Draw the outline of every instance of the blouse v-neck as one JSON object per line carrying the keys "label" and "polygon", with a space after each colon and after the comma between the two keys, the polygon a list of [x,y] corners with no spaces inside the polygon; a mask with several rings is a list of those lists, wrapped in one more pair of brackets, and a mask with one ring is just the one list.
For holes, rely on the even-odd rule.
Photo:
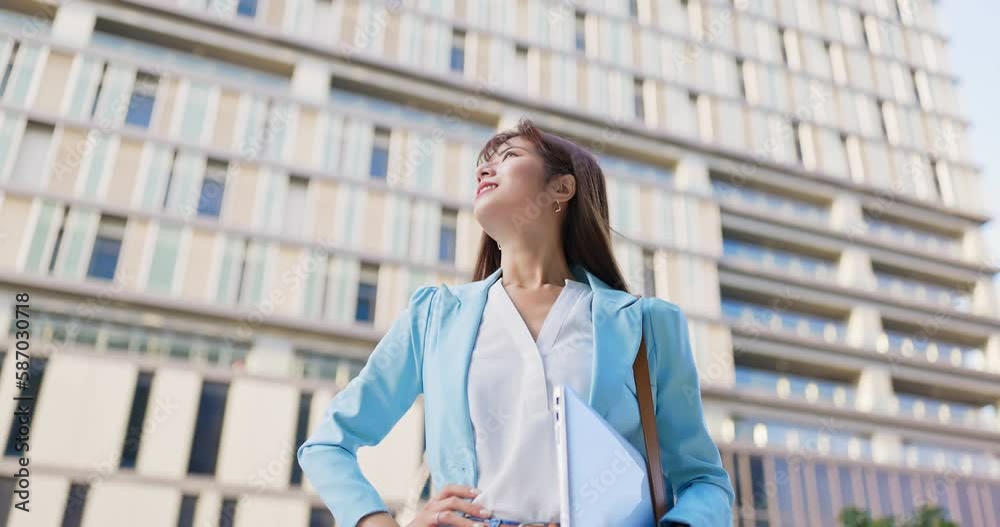
{"label": "blouse v-neck", "polygon": [[565,284],[550,307],[540,327],[537,339],[531,336],[530,329],[499,278],[494,285],[499,289],[499,297],[507,310],[513,326],[517,327],[517,336],[523,345],[532,348],[538,353],[542,353],[550,348],[562,325],[575,302],[586,287],[584,284],[570,279],[565,279]]}

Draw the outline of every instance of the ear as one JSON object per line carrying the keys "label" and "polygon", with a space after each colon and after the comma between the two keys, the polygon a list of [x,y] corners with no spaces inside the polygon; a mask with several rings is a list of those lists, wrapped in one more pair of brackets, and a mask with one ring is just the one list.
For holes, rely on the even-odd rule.
{"label": "ear", "polygon": [[556,200],[565,202],[575,196],[576,190],[576,180],[575,175],[567,173],[558,175],[552,178],[549,185],[550,193]]}

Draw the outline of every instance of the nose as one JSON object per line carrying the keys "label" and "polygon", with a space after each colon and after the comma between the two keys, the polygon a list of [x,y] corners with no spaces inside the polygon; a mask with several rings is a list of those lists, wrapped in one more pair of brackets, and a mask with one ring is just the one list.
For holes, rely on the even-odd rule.
{"label": "nose", "polygon": [[480,182],[487,177],[495,174],[495,170],[491,164],[486,163],[480,166],[477,172],[477,183]]}

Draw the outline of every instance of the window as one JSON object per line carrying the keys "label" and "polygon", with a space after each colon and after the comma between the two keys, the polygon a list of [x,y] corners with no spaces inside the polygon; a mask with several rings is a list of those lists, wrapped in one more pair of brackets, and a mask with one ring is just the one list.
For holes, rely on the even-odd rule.
{"label": "window", "polygon": [[177,527],[194,527],[195,510],[197,502],[197,496],[193,495],[183,495],[182,498],[178,518]]}
{"label": "window", "polygon": [[334,523],[331,514],[324,508],[315,507],[310,510],[309,527],[333,527]]}
{"label": "window", "polygon": [[17,157],[11,172],[8,177],[8,181],[12,186],[27,187],[41,187],[41,171],[47,158],[54,130],[53,126],[28,120],[20,145],[17,149]]}
{"label": "window", "polygon": [[798,163],[804,165],[805,161],[803,152],[802,137],[803,128],[800,122],[794,121],[796,122],[792,122],[793,137],[795,146],[796,158]]}
{"label": "window", "polygon": [[228,393],[228,385],[224,383],[212,382],[205,382],[202,387],[192,446],[189,460],[188,473],[214,475]]}
{"label": "window", "polygon": [[656,297],[655,276],[655,260],[654,251],[650,249],[643,249],[643,295],[649,297]]}
{"label": "window", "polygon": [[289,176],[283,225],[284,233],[294,236],[300,236],[305,225],[307,201],[307,194],[309,182],[309,178],[298,176]]}
{"label": "window", "polygon": [[105,76],[107,72],[107,62],[104,62],[101,67],[101,72],[99,78],[97,89],[96,89],[92,105],[89,116],[94,116],[96,112],[98,103],[104,87],[103,81]]}
{"label": "window", "polygon": [[4,72],[0,78],[0,97],[4,94],[13,70],[13,66],[19,50],[20,42],[14,40],[12,47],[7,63],[4,68]]}
{"label": "window", "polygon": [[639,11],[638,4],[638,0],[629,0],[628,4],[629,12],[629,16],[634,20],[638,20],[638,15]]}
{"label": "window", "polygon": [[586,25],[585,23],[586,19],[585,14],[581,11],[576,11],[575,16],[575,44],[576,50],[585,52],[586,48]]}
{"label": "window", "polygon": [[377,291],[378,266],[373,264],[362,264],[359,284],[357,298],[355,319],[359,322],[365,322],[370,323],[374,322],[375,306]]}
{"label": "window", "polygon": [[390,129],[382,127],[376,127],[374,134],[373,148],[371,156],[370,177],[380,179],[385,179],[387,174],[390,138]]}
{"label": "window", "polygon": [[178,268],[177,263],[181,246],[181,240],[184,227],[180,225],[160,224],[156,232],[154,249],[149,266],[146,287],[148,291],[160,293],[172,293]]}
{"label": "window", "polygon": [[35,397],[25,403],[31,406],[31,412],[26,416],[14,415],[12,419],[5,451],[5,456],[21,457],[21,453],[25,452],[28,447],[29,431],[31,424],[32,417],[37,408],[39,395],[40,395],[47,361],[45,358],[33,357],[30,362],[28,374],[24,380],[28,383],[28,389],[22,391],[20,395]]}
{"label": "window", "polygon": [[86,502],[87,495],[89,491],[89,485],[84,484],[74,483],[70,487],[61,525],[64,527],[80,527]]}
{"label": "window", "polygon": [[782,62],[786,65],[790,65],[789,60],[787,45],[787,36],[788,32],[783,28],[778,27],[779,41],[779,45],[781,53]]}
{"label": "window", "polygon": [[197,211],[198,216],[219,217],[224,193],[227,171],[227,163],[217,160],[209,160],[207,165],[206,172],[202,185]]}
{"label": "window", "polygon": [[935,189],[942,202],[946,204],[953,204],[955,197],[949,170],[947,165],[942,161],[933,161],[934,171],[934,177]]}
{"label": "window", "polygon": [[239,0],[237,8],[237,15],[246,17],[251,18],[255,17],[257,8],[257,0]]}
{"label": "window", "polygon": [[457,29],[452,31],[452,40],[450,58],[450,70],[453,72],[460,73],[464,71],[465,53],[465,44],[466,32]]}
{"label": "window", "polygon": [[300,486],[302,483],[302,471],[297,459],[295,447],[304,443],[307,438],[309,416],[313,397],[311,392],[303,392],[300,395],[296,428],[296,434],[292,452],[291,473],[290,484],[294,486]]}
{"label": "window", "polygon": [[633,81],[633,94],[635,113],[635,117],[640,121],[644,120],[645,110],[643,86],[644,82],[642,78],[636,77]]}
{"label": "window", "polygon": [[232,527],[236,524],[235,520],[236,516],[236,508],[237,502],[236,498],[230,497],[226,497],[223,501],[220,513],[218,527]]}
{"label": "window", "polygon": [[126,219],[112,216],[101,216],[97,236],[95,240],[87,273],[87,277],[109,280],[113,280],[124,234]]}
{"label": "window", "polygon": [[438,261],[446,263],[454,263],[456,258],[457,228],[457,210],[453,209],[443,209],[442,214],[439,238],[439,254]]}
{"label": "window", "polygon": [[142,435],[144,431],[144,424],[152,381],[152,373],[142,372],[138,375],[135,389],[120,461],[120,468],[135,468]]}
{"label": "window", "polygon": [[527,79],[529,74],[528,57],[528,47],[521,45],[515,45],[515,57],[514,68],[516,73],[520,79]]}
{"label": "window", "polygon": [[745,64],[743,59],[737,59],[736,63],[739,93],[742,98],[749,100],[747,96],[747,81],[746,83],[747,73],[745,68]]}
{"label": "window", "polygon": [[51,257],[48,266],[48,271],[51,273],[54,269],[65,228],[65,222],[69,212],[69,207],[63,207],[60,224],[53,247]]}
{"label": "window", "polygon": [[145,72],[140,71],[137,76],[131,95],[125,120],[126,124],[144,128],[148,128],[151,122],[152,113],[155,102],[155,97],[159,81],[159,77]]}

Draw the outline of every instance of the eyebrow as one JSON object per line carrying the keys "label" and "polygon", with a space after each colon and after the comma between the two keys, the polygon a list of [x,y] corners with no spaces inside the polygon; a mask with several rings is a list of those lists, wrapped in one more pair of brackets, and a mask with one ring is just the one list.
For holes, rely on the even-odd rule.
{"label": "eyebrow", "polygon": [[501,155],[505,152],[509,150],[517,148],[526,151],[528,150],[523,147],[515,145],[511,145],[504,149],[495,153],[489,158],[491,159],[496,156],[500,156]]}

